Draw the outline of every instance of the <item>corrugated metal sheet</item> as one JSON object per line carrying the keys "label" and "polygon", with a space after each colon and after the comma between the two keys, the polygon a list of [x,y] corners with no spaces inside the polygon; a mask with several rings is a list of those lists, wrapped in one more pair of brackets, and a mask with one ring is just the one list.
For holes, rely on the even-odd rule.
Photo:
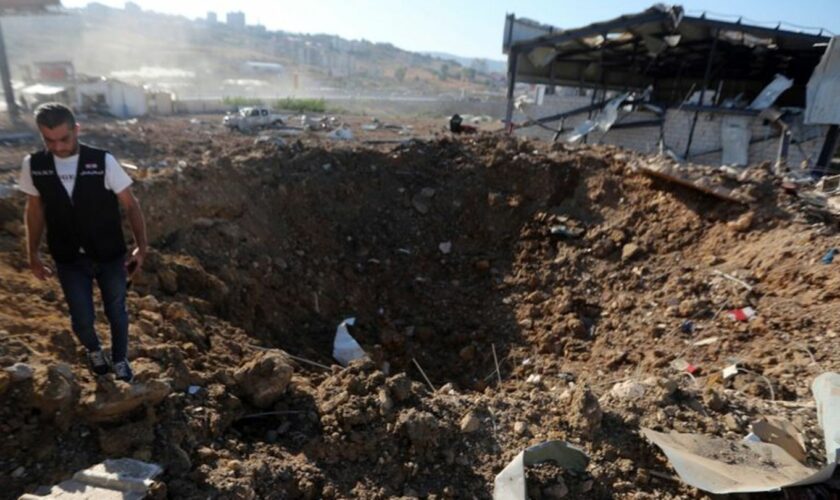
{"label": "corrugated metal sheet", "polygon": [[840,35],[832,38],[821,60],[815,69],[807,85],[805,121],[806,124],[840,124],[840,107],[837,103],[840,99]]}

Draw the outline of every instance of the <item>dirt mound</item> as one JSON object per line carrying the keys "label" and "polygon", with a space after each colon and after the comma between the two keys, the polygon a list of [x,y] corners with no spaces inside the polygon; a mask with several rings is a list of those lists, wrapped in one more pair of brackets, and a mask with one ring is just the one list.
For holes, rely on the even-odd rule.
{"label": "dirt mound", "polygon": [[[821,371],[840,369],[832,341],[840,330],[840,274],[818,260],[827,248],[840,246],[836,229],[793,209],[768,175],[746,182],[759,201],[748,208],[633,173],[630,164],[644,159],[612,147],[568,149],[489,135],[378,147],[324,147],[305,138],[295,147],[243,143],[210,134],[219,155],[196,154],[187,166],[147,173],[136,189],[146,212],[154,250],[130,294],[131,348],[138,384],[96,383],[83,367],[57,283],[37,283],[27,274],[20,245],[19,200],[0,206],[0,320],[0,366],[0,430],[16,436],[0,444],[0,485],[8,492],[31,491],[108,456],[131,456],[164,464],[168,494],[176,498],[288,498],[491,497],[493,478],[525,445],[560,438],[582,446],[592,459],[585,475],[547,466],[532,471],[532,497],[649,498],[702,496],[672,479],[664,458],[638,434],[639,426],[742,438],[750,421],[761,415],[785,415],[807,434],[806,442],[820,442],[814,410],[806,405],[810,380]],[[336,325],[348,316],[358,319],[352,333],[371,358],[340,369],[330,358]],[[747,305],[759,311],[751,322],[736,322],[726,312]],[[718,373],[735,358],[746,371],[726,381]],[[192,142],[173,136],[163,147],[175,150]],[[699,368],[687,374],[680,362]]]}

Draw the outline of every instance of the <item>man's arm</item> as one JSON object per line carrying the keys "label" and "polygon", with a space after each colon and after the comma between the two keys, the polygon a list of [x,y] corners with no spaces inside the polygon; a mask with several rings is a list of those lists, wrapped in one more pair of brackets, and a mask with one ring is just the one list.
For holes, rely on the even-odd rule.
{"label": "man's arm", "polygon": [[39,253],[39,249],[45,225],[45,220],[43,207],[41,198],[38,196],[28,195],[25,210],[25,221],[29,266],[36,278],[43,280],[52,275],[52,270],[42,264]]}
{"label": "man's arm", "polygon": [[136,246],[136,250],[131,255],[126,264],[128,266],[135,262],[136,266],[134,272],[141,267],[145,258],[147,250],[147,239],[145,222],[139,202],[133,194],[130,188],[126,188],[117,194],[117,197],[128,218],[135,242]]}

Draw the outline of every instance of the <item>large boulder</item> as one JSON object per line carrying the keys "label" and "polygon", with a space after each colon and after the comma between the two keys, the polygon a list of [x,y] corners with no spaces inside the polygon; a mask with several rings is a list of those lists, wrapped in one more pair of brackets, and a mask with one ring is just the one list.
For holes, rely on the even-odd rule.
{"label": "large boulder", "polygon": [[150,381],[131,384],[115,384],[106,391],[100,391],[83,396],[80,413],[91,422],[99,422],[119,419],[121,417],[130,413],[142,405],[157,405],[170,394],[172,390],[169,384],[161,380],[148,380]]}
{"label": "large boulder", "polygon": [[260,353],[255,359],[246,363],[234,372],[234,378],[245,399],[258,408],[269,408],[285,393],[291,381],[293,369],[286,357],[279,353],[273,352]]}

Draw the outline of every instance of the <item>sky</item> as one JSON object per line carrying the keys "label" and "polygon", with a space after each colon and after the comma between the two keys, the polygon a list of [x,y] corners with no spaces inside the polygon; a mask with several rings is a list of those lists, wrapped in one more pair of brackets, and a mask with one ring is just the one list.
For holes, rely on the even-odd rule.
{"label": "sky", "polygon": [[[510,13],[562,28],[572,28],[613,18],[623,14],[640,12],[651,6],[655,0],[364,0],[312,0],[298,1],[276,0],[133,0],[145,10],[181,15],[191,18],[205,18],[208,11],[216,12],[220,21],[224,21],[226,12],[239,11],[245,12],[247,24],[262,24],[269,29],[301,33],[324,33],[348,38],[390,43],[407,50],[422,52],[443,52],[463,56],[503,60],[501,46],[505,15]],[[743,15],[744,22],[777,24],[780,20],[789,25],[824,28],[840,36],[840,0],[697,0],[682,3],[689,15],[698,15],[703,11],[733,21]],[[84,7],[90,0],[61,0],[64,6],[70,8]],[[102,4],[122,9],[125,0],[98,0]]]}

